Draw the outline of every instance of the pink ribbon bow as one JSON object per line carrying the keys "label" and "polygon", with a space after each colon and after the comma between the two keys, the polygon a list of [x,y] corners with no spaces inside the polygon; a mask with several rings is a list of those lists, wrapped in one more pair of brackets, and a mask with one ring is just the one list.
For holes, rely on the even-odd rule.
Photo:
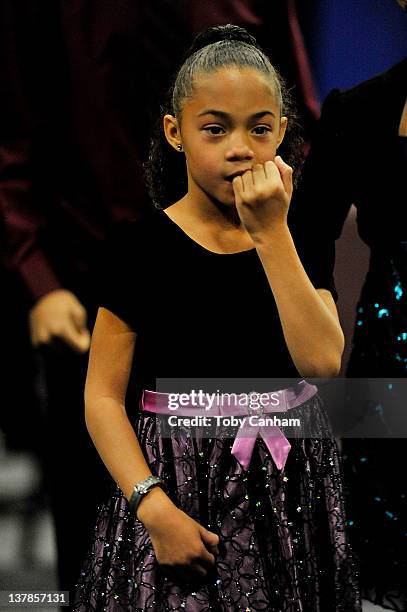
{"label": "pink ribbon bow", "polygon": [[[231,452],[246,471],[249,467],[252,454],[257,437],[260,435],[266,444],[275,463],[278,469],[284,469],[287,458],[291,448],[291,445],[279,427],[275,425],[263,425],[250,423],[249,418],[254,413],[262,418],[268,414],[274,413],[287,412],[287,402],[284,394],[279,391],[279,402],[278,406],[270,406],[258,408],[249,407],[249,417],[245,413],[245,418],[237,433]],[[230,412],[221,405],[219,407],[222,415],[226,416]],[[236,407],[233,413],[236,414]]]}
{"label": "pink ribbon bow", "polygon": [[[211,411],[223,416],[239,415],[244,417],[236,435],[231,452],[246,471],[249,467],[254,446],[258,435],[263,439],[278,469],[284,469],[291,445],[279,427],[273,424],[263,424],[250,422],[249,417],[254,415],[264,417],[273,413],[285,413],[289,410],[304,403],[317,393],[317,387],[303,380],[296,386],[270,393],[274,400],[265,406],[261,404],[257,407],[251,406],[249,401],[249,406],[235,405],[224,405],[219,400],[209,409],[209,413],[204,409],[195,405],[181,406],[177,409],[177,414],[190,416],[206,414],[210,415]],[[173,413],[168,404],[168,394],[143,389],[142,403],[143,409],[152,412],[167,414]],[[254,394],[258,396],[257,392],[250,392],[249,397]]]}

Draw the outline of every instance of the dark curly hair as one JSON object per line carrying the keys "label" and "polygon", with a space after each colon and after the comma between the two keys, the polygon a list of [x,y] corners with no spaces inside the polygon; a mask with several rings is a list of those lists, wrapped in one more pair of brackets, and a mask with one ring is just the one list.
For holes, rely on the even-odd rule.
{"label": "dark curly hair", "polygon": [[195,78],[198,73],[210,73],[227,66],[247,67],[257,69],[271,79],[280,103],[280,113],[289,118],[286,134],[279,151],[285,161],[293,167],[295,184],[298,179],[303,153],[303,141],[302,134],[293,100],[282,77],[273,66],[268,57],[255,40],[244,28],[231,24],[209,28],[197,35],[184,57],[182,65],[175,75],[171,86],[160,109],[160,114],[154,126],[150,143],[148,159],[143,165],[149,194],[155,207],[160,209],[165,208],[185,195],[188,189],[185,157],[176,152],[167,142],[164,132],[162,118],[166,113],[177,117],[180,126],[182,121],[182,111],[184,102],[193,95]]}

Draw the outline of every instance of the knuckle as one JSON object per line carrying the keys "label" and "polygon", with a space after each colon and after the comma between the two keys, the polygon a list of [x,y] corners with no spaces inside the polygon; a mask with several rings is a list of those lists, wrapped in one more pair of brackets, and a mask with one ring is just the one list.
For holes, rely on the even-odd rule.
{"label": "knuckle", "polygon": [[213,555],[209,555],[208,558],[206,555],[203,561],[207,567],[213,567],[215,564],[215,559]]}
{"label": "knuckle", "polygon": [[51,334],[53,337],[60,338],[64,336],[64,330],[62,326],[56,325],[56,326],[52,328]]}
{"label": "knuckle", "polygon": [[192,562],[196,562],[201,560],[202,559],[202,555],[201,550],[198,550],[191,552],[189,556],[189,560]]}
{"label": "knuckle", "polygon": [[257,194],[256,194],[251,191],[246,191],[245,194],[244,199],[246,203],[250,205],[255,203],[257,198]]}
{"label": "knuckle", "polygon": [[267,196],[268,195],[266,190],[264,188],[261,188],[257,189],[257,194],[256,192],[257,198],[261,199],[265,199]]}
{"label": "knuckle", "polygon": [[173,573],[179,566],[180,568],[181,564],[170,561],[164,561],[158,557],[156,557],[158,563],[163,571],[171,573]]}

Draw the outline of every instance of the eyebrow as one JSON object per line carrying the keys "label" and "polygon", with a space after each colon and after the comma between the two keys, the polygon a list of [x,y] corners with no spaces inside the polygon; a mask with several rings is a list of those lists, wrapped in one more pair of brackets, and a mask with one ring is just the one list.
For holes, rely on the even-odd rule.
{"label": "eyebrow", "polygon": [[[196,116],[200,117],[209,114],[225,119],[229,119],[231,116],[229,113],[222,111],[214,109],[209,109],[204,111],[203,111]],[[273,116],[275,119],[275,115],[272,111],[268,110],[264,110],[253,114],[250,118],[253,119],[259,119],[269,114]]]}

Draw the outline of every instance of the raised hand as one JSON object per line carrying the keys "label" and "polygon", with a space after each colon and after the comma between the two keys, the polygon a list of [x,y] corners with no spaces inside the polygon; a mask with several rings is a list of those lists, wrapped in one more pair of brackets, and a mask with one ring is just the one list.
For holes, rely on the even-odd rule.
{"label": "raised hand", "polygon": [[232,182],[237,210],[243,224],[255,242],[269,236],[271,231],[287,224],[287,216],[293,190],[292,173],[292,168],[285,163],[280,156],[276,156],[274,161],[269,160],[262,164],[255,164],[253,168],[234,178]]}

